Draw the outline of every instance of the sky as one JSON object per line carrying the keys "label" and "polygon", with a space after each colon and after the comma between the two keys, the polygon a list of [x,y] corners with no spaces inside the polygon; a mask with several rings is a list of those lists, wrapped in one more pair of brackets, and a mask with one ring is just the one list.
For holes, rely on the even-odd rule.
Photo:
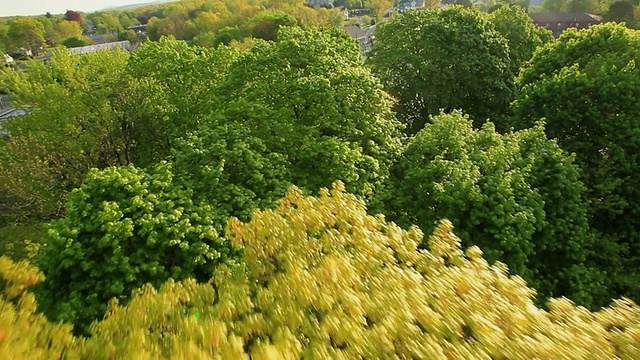
{"label": "sky", "polygon": [[68,10],[90,12],[109,7],[150,2],[153,0],[0,0],[0,17],[19,15],[42,15],[48,12],[55,14],[59,14],[64,13]]}

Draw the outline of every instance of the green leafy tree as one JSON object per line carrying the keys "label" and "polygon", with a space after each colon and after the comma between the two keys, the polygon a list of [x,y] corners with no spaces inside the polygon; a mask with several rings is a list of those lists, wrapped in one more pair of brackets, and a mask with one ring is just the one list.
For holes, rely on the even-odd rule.
{"label": "green leafy tree", "polygon": [[123,73],[128,59],[127,52],[97,52],[78,57],[61,50],[46,64],[36,61],[30,63],[27,71],[5,73],[4,82],[16,106],[32,109],[28,115],[11,119],[2,125],[9,135],[8,140],[0,142],[0,192],[3,196],[1,216],[33,217],[44,220],[61,215],[64,203],[64,193],[81,184],[89,168],[126,164],[125,146],[120,140],[126,140],[114,132],[117,104],[114,98],[114,91],[124,79]]}
{"label": "green leafy tree", "polygon": [[7,72],[4,81],[17,106],[32,110],[27,116],[10,119],[2,126],[9,132],[9,139],[0,143],[0,193],[2,197],[0,216],[30,218],[46,220],[63,214],[65,193],[81,184],[89,169],[123,165],[133,163],[142,166],[151,166],[169,153],[164,122],[174,110],[161,83],[150,78],[132,76],[128,70],[129,54],[123,51],[103,51],[76,56],[66,51],[58,51],[46,64],[36,60],[28,65],[28,71]]}
{"label": "green leafy tree", "polygon": [[62,45],[68,48],[72,48],[85,46],[89,45],[89,41],[86,38],[82,37],[70,37],[68,38],[67,38],[62,41]]}
{"label": "green leafy tree", "polygon": [[280,29],[277,42],[255,41],[250,51],[243,54],[234,65],[226,82],[219,88],[220,98],[225,107],[225,116],[237,126],[249,128],[251,134],[263,141],[269,152],[283,154],[287,160],[292,183],[311,191],[315,191],[337,179],[344,181],[350,191],[369,198],[388,174],[388,169],[400,150],[400,126],[390,113],[390,99],[383,91],[378,81],[361,63],[359,47],[345,32],[334,29],[284,27]]}
{"label": "green leafy tree", "polygon": [[523,276],[538,292],[541,300],[554,296],[567,296],[586,306],[594,306],[594,295],[597,301],[607,301],[598,290],[601,286],[597,271],[584,265],[592,249],[583,197],[584,188],[580,181],[578,168],[558,146],[547,139],[541,126],[529,130],[501,135],[495,132],[492,124],[488,123],[478,130],[473,129],[471,120],[457,111],[451,114],[435,116],[409,143],[403,155],[393,169],[388,187],[383,195],[389,217],[403,226],[417,225],[430,233],[438,221],[445,218],[453,222],[466,246],[477,245],[485,252],[488,260],[505,262],[514,273]]}
{"label": "green leafy tree", "polygon": [[488,19],[494,26],[496,31],[502,35],[507,40],[507,44],[509,48],[509,56],[511,60],[511,69],[512,73],[517,75],[520,69],[525,63],[531,59],[535,50],[539,47],[553,40],[552,32],[543,27],[535,26],[531,18],[522,7],[516,6],[502,5],[488,15]]}
{"label": "green leafy tree", "polygon": [[554,43],[548,45],[535,54],[529,66],[524,69],[519,80],[523,93],[514,104],[514,127],[528,127],[543,117],[547,120],[545,131],[548,137],[554,138],[565,151],[576,154],[576,163],[582,167],[582,180],[588,190],[590,224],[601,234],[598,244],[599,266],[607,269],[610,296],[622,295],[640,299],[640,272],[635,264],[640,260],[640,223],[634,214],[639,213],[640,184],[636,175],[640,171],[638,131],[640,127],[640,104],[636,101],[640,96],[640,74],[636,64],[640,62],[639,34],[620,25],[609,23],[579,31],[568,30]]}
{"label": "green leafy tree", "polygon": [[129,27],[139,24],[139,21],[135,18],[135,13],[131,12],[123,12],[118,15],[118,19],[120,24],[122,28],[126,29]]}
{"label": "green leafy tree", "polygon": [[441,110],[448,111],[460,108],[481,123],[488,117],[504,113],[515,94],[514,77],[507,41],[481,13],[457,6],[440,9],[417,10],[398,15],[378,27],[376,35],[376,44],[368,56],[368,61],[388,91],[398,99],[397,107],[398,117],[408,125],[409,133],[417,133],[428,120],[429,115],[438,114]]}
{"label": "green leafy tree", "polygon": [[48,238],[38,261],[38,266],[45,274],[45,281],[40,284],[37,293],[41,308],[50,319],[75,324],[75,333],[87,333],[91,322],[102,317],[109,300],[114,297],[125,302],[133,290],[147,283],[159,286],[170,278],[176,279],[193,278],[207,282],[217,264],[226,261],[233,261],[234,253],[227,241],[219,237],[213,226],[210,207],[199,207],[194,205],[189,191],[173,187],[173,176],[169,165],[161,164],[151,172],[145,172],[132,166],[91,171],[83,185],[70,194],[65,218],[53,222],[49,229]]}
{"label": "green leafy tree", "polygon": [[634,6],[628,1],[621,0],[615,2],[610,5],[604,17],[605,21],[623,22],[627,23],[630,27],[635,25],[635,15]]}
{"label": "green leafy tree", "polygon": [[75,21],[68,21],[64,20],[53,26],[53,37],[54,41],[59,42],[63,41],[64,39],[71,38],[81,38],[83,33],[79,23]]}
{"label": "green leafy tree", "polygon": [[138,42],[138,36],[135,31],[131,30],[123,30],[118,33],[118,40],[121,41],[131,41],[129,42],[134,43]]}
{"label": "green leafy tree", "polygon": [[255,38],[272,41],[277,40],[278,29],[284,26],[297,26],[297,20],[292,16],[280,11],[276,12],[270,12],[262,13],[252,20],[253,26],[252,25],[251,35]]}
{"label": "green leafy tree", "polygon": [[4,52],[10,48],[9,44],[8,31],[8,27],[6,24],[0,23],[0,52]]}
{"label": "green leafy tree", "polygon": [[228,27],[224,28],[217,32],[213,42],[213,46],[218,46],[219,44],[228,45],[234,40],[239,41],[245,37],[241,29],[237,27]]}
{"label": "green leafy tree", "polygon": [[28,48],[35,53],[40,45],[44,42],[44,38],[45,30],[43,24],[33,18],[25,17],[21,17],[10,21],[8,24],[8,28],[7,35],[10,40],[13,47],[24,47]]}
{"label": "green leafy tree", "polygon": [[57,37],[56,31],[54,28],[55,24],[56,26],[57,19],[51,18],[53,17],[50,18],[45,15],[46,16],[41,16],[33,17],[42,24],[44,28],[44,34],[45,40],[51,41],[52,39],[54,42]]}
{"label": "green leafy tree", "polygon": [[113,14],[105,12],[93,13],[90,19],[94,25],[97,33],[103,34],[118,32],[124,29],[121,24],[119,19]]}
{"label": "green leafy tree", "polygon": [[225,225],[231,216],[248,221],[253,210],[273,207],[276,200],[283,196],[291,184],[285,155],[269,151],[263,141],[251,134],[250,130],[227,120],[223,117],[217,116],[209,124],[177,141],[171,159],[176,177],[176,183],[193,191],[192,199],[197,203],[209,204],[212,209],[211,214],[218,232],[223,233]]}
{"label": "green leafy tree", "polygon": [[598,8],[598,0],[545,0],[542,4],[542,10],[546,12],[553,13],[557,13],[559,12],[564,13],[585,12],[589,12],[594,13]]}
{"label": "green leafy tree", "polygon": [[[145,157],[136,163],[145,166],[155,163],[169,154],[174,140],[191,131],[195,131],[206,122],[209,116],[221,106],[216,90],[225,79],[238,54],[237,50],[225,47],[211,49],[195,46],[190,46],[184,42],[162,37],[161,41],[145,43],[133,56],[127,65],[127,71],[133,78],[142,79],[149,84],[153,84],[156,93],[163,95],[163,105],[145,101],[145,105],[163,111],[162,116],[152,116],[138,117],[139,139],[137,143],[139,153]],[[135,109],[136,103],[129,101],[131,110]],[[145,91],[151,97],[153,92]]]}

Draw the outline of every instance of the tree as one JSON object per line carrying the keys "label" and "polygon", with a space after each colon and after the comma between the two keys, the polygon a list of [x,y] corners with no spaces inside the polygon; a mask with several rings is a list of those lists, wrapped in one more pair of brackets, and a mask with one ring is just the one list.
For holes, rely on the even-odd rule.
{"label": "tree", "polygon": [[83,33],[79,23],[74,21],[69,21],[63,20],[57,24],[53,27],[54,37],[53,36],[54,41],[59,42],[63,41],[64,39],[71,38],[81,38]]}
{"label": "tree", "polygon": [[243,35],[241,30],[237,27],[226,27],[217,32],[212,45],[215,47],[221,44],[224,45],[228,45],[234,40],[238,41],[242,40],[245,36]]}
{"label": "tree", "polygon": [[365,6],[373,10],[373,13],[378,21],[381,21],[387,10],[393,7],[395,1],[387,0],[367,0]]}
{"label": "tree", "polygon": [[46,64],[38,61],[28,64],[28,71],[6,72],[5,83],[17,106],[32,110],[27,116],[13,118],[3,124],[10,137],[0,143],[0,197],[0,217],[46,220],[63,215],[65,194],[82,183],[89,169],[132,164],[143,166],[153,165],[169,153],[163,121],[175,111],[159,81],[149,78],[135,77],[128,68],[129,54],[124,51],[103,51],[76,56],[67,51],[58,51]]}
{"label": "tree", "polygon": [[127,29],[132,26],[136,25],[140,22],[135,18],[135,14],[133,13],[120,13],[118,17],[119,22],[122,28]]}
{"label": "tree", "polygon": [[21,17],[13,20],[8,23],[8,28],[7,35],[10,40],[13,47],[27,47],[35,53],[40,45],[44,42],[44,38],[45,30],[43,24],[34,19],[26,17]]}
{"label": "tree", "polygon": [[238,127],[247,127],[252,135],[262,140],[270,152],[283,154],[287,160],[292,184],[313,192],[337,179],[344,181],[350,191],[369,198],[387,176],[389,168],[400,150],[400,125],[390,113],[390,99],[382,90],[378,80],[362,65],[358,44],[345,32],[335,29],[285,27],[280,29],[277,42],[254,41],[251,51],[242,54],[233,66],[227,79],[220,87],[218,92],[226,117]]}
{"label": "tree", "polygon": [[100,12],[92,14],[91,19],[96,29],[96,32],[100,34],[114,33],[123,30],[123,26],[121,25],[120,21],[117,17],[110,13],[104,12]]}
{"label": "tree", "polygon": [[141,15],[136,18],[140,24],[146,25],[147,24],[149,20],[146,16],[142,15]]}
{"label": "tree", "polygon": [[83,22],[83,19],[81,14],[78,12],[71,10],[67,10],[65,14],[64,19],[67,21],[74,21],[80,24],[84,23]]}
{"label": "tree", "polygon": [[10,48],[8,34],[8,26],[5,24],[0,23],[0,52],[4,52]]}
{"label": "tree", "polygon": [[462,109],[480,124],[488,117],[504,113],[515,93],[514,77],[507,42],[480,12],[456,6],[439,9],[417,10],[398,15],[380,26],[376,34],[376,44],[368,56],[368,62],[389,92],[398,99],[397,110],[399,118],[408,125],[407,129],[411,134],[419,131],[428,120],[429,115],[437,114],[442,110]]}
{"label": "tree", "polygon": [[271,41],[276,41],[277,39],[278,30],[282,27],[287,26],[297,26],[297,20],[293,17],[283,12],[265,12],[267,13],[262,13],[252,20],[253,26],[252,25],[251,35],[255,38]]}
{"label": "tree", "polygon": [[35,299],[27,289],[43,277],[32,267],[0,258],[0,279],[18,292],[0,292],[0,339],[3,343],[3,354],[9,358],[189,358],[404,358],[504,358],[513,356],[525,358],[637,358],[639,343],[635,336],[640,329],[640,308],[628,299],[616,300],[611,307],[593,314],[565,299],[550,300],[549,312],[535,307],[531,298],[535,292],[521,278],[508,275],[508,268],[504,264],[488,265],[477,246],[463,252],[450,224],[444,221],[429,239],[429,251],[417,249],[423,236],[417,228],[405,231],[379,217],[368,216],[363,202],[344,192],[344,187],[337,183],[331,192],[323,190],[318,198],[306,198],[293,188],[276,209],[256,212],[251,222],[243,224],[236,220],[230,222],[228,239],[242,251],[243,266],[220,266],[210,284],[197,284],[194,280],[169,281],[157,290],[148,285],[135,293],[127,306],[111,300],[105,319],[94,324],[91,338],[74,338],[68,325],[51,323],[36,313]]}
{"label": "tree", "polygon": [[134,43],[138,42],[138,36],[135,31],[131,30],[123,30],[118,33],[118,40],[121,41],[128,41],[132,43]]}
{"label": "tree", "polygon": [[539,47],[553,40],[552,32],[542,27],[536,26],[525,10],[518,6],[502,5],[488,15],[488,19],[494,26],[496,31],[502,35],[507,40],[507,44],[509,48],[509,56],[511,60],[511,73],[518,74],[522,66],[531,59],[535,50]]}
{"label": "tree", "polygon": [[173,187],[173,176],[169,165],[162,164],[152,171],[145,172],[132,166],[90,171],[84,184],[70,194],[65,217],[52,223],[47,240],[38,261],[38,266],[46,277],[37,290],[41,310],[54,322],[62,321],[74,324],[76,333],[88,333],[90,322],[101,318],[110,299],[114,297],[125,303],[132,291],[147,283],[159,286],[170,278],[176,279],[193,278],[206,282],[218,264],[233,260],[234,254],[227,241],[219,237],[214,228],[210,212],[212,207],[198,207],[191,202],[191,192]]}
{"label": "tree", "polygon": [[201,128],[177,141],[170,160],[172,162],[177,184],[193,191],[192,198],[194,202],[211,206],[212,210],[210,214],[217,231],[223,235],[225,226],[231,216],[248,221],[254,210],[273,207],[276,201],[283,196],[291,185],[286,156],[282,154],[270,152],[264,142],[252,134],[250,130],[231,122],[223,116],[217,115]]}
{"label": "tree", "polygon": [[[154,84],[155,92],[163,95],[163,100],[156,110],[162,111],[162,116],[154,116],[138,117],[137,123],[140,130],[138,141],[138,151],[143,157],[135,163],[144,167],[161,160],[170,153],[174,140],[196,130],[206,122],[210,114],[221,109],[217,88],[222,84],[238,56],[238,51],[227,47],[220,47],[216,49],[210,49],[189,45],[184,42],[163,38],[157,42],[148,42],[135,53],[127,65],[127,71],[133,77]],[[136,103],[129,102],[131,110],[135,112]],[[157,107],[154,103],[144,102],[149,106]],[[147,90],[150,96],[154,96]]]}
{"label": "tree", "polygon": [[[490,261],[503,261],[516,274],[521,276],[539,292],[541,301],[550,297],[567,296],[586,306],[594,306],[593,297],[600,286],[597,272],[584,265],[591,248],[583,192],[585,187],[580,183],[578,167],[557,145],[546,139],[543,127],[502,135],[496,133],[491,122],[474,131],[470,119],[457,111],[451,114],[435,116],[409,143],[403,155],[393,169],[388,186],[382,196],[388,218],[404,226],[417,225],[430,234],[436,223],[444,218],[451,220],[456,226],[465,246],[478,245]],[[598,301],[610,301],[599,297]]]}
{"label": "tree", "polygon": [[38,16],[33,18],[42,23],[42,24],[44,28],[44,34],[45,40],[51,41],[57,38],[57,36],[56,31],[54,27],[56,24],[56,19],[45,17],[47,16]]}
{"label": "tree", "polygon": [[634,25],[634,6],[630,2],[622,0],[623,1],[617,1],[611,4],[607,12],[604,17],[605,21],[624,22],[630,25]]}
{"label": "tree", "polygon": [[553,13],[563,12],[564,13],[586,12],[590,12],[592,13],[596,11],[598,6],[598,0],[545,0],[542,4],[542,10],[546,12]]}
{"label": "tree", "polygon": [[636,175],[640,170],[640,162],[637,157],[640,147],[636,134],[639,127],[640,105],[636,100],[640,97],[640,70],[635,66],[639,61],[638,34],[618,24],[609,23],[578,31],[569,29],[554,43],[549,44],[535,54],[529,65],[523,69],[519,82],[523,91],[513,106],[514,117],[511,124],[517,128],[527,127],[544,117],[547,124],[545,131],[548,137],[555,139],[565,151],[576,154],[576,163],[582,167],[582,180],[588,190],[590,225],[600,233],[597,252],[600,256],[597,265],[608,270],[608,287],[613,297],[623,295],[640,300],[640,273],[635,265],[640,259],[640,223],[633,214],[640,213],[640,184]]}
{"label": "tree", "polygon": [[83,37],[70,37],[68,38],[67,38],[62,41],[62,45],[68,48],[72,48],[85,46],[89,45],[89,40]]}

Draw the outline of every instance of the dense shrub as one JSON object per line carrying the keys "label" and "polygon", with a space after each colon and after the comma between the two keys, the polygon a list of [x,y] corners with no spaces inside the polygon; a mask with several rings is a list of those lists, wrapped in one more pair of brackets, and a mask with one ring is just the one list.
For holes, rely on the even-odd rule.
{"label": "dense shrub", "polygon": [[46,278],[38,290],[38,301],[49,318],[56,321],[65,321],[76,325],[76,333],[85,332],[92,321],[100,318],[105,311],[108,300],[114,297],[126,301],[133,290],[147,283],[158,286],[170,278],[181,279],[192,277],[200,281],[207,281],[216,265],[233,258],[233,252],[224,239],[220,238],[214,228],[210,207],[193,205],[189,191],[178,189],[172,185],[173,177],[169,166],[165,164],[148,173],[131,166],[90,172],[84,184],[69,195],[65,217],[52,223],[38,263]]}

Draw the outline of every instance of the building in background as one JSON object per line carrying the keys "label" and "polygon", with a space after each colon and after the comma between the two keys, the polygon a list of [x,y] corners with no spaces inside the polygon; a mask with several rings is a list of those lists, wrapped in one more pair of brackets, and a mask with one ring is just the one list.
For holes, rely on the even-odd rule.
{"label": "building in background", "polygon": [[600,16],[586,13],[528,13],[536,26],[544,27],[552,31],[554,37],[559,37],[564,30],[571,28],[583,29],[594,25],[602,23],[602,17]]}

